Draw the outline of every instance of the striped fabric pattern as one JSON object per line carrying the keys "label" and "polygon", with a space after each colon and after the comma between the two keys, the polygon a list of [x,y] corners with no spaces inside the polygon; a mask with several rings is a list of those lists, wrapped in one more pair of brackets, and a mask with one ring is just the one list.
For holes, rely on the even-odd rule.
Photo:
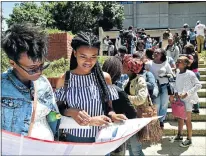
{"label": "striped fabric pattern", "polygon": [[[65,92],[63,88],[56,90],[55,94],[57,102],[58,101],[64,101],[66,100],[69,106],[70,107],[85,110],[91,117],[95,116],[99,116],[104,114],[102,107],[102,104],[95,76],[93,73],[91,73],[87,75],[78,75],[72,74],[70,71],[70,79],[67,90],[66,97],[65,99]],[[95,137],[100,127],[92,126],[91,129],[72,129],[64,130],[74,136],[81,137]],[[116,89],[112,86],[108,86],[108,87],[110,91],[110,100],[115,100],[119,98]]]}

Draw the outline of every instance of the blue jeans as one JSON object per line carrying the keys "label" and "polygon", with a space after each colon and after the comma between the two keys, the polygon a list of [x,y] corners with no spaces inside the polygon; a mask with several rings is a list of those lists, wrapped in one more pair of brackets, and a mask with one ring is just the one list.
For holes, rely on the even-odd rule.
{"label": "blue jeans", "polygon": [[142,145],[139,141],[138,143],[137,136],[136,134],[134,135],[128,140],[128,144],[129,154],[131,156],[144,156],[144,154],[142,150]]}
{"label": "blue jeans", "polygon": [[[195,103],[197,104],[194,104],[194,110],[199,110],[199,103]],[[194,72],[198,80],[200,80],[200,73],[198,72]]]}
{"label": "blue jeans", "polygon": [[160,122],[163,122],[165,120],[167,112],[168,105],[169,99],[169,97],[167,89],[167,85],[165,84],[161,85],[160,86],[160,91],[158,97],[154,99],[154,104],[156,104],[157,108],[157,112],[158,116],[162,116],[164,117],[160,118]]}
{"label": "blue jeans", "polygon": [[198,80],[200,80],[200,73],[198,72],[194,72]]}

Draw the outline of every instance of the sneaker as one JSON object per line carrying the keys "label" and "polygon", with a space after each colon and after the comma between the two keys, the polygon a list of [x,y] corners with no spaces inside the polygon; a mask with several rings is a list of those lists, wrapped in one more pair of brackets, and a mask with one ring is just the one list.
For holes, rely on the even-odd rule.
{"label": "sneaker", "polygon": [[179,135],[176,135],[176,136],[169,139],[169,140],[171,143],[176,142],[182,141],[183,140],[183,136]]}
{"label": "sneaker", "polygon": [[181,143],[180,146],[183,147],[190,147],[188,146],[192,145],[192,141],[188,139],[187,139]]}
{"label": "sneaker", "polygon": [[200,113],[199,110],[192,110],[193,113],[198,114]]}

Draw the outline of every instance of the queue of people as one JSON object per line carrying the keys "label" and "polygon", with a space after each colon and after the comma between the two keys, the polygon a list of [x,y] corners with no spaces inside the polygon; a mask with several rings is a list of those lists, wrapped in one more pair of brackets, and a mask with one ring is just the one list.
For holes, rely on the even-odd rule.
{"label": "queue of people", "polygon": [[[104,50],[103,54],[105,55],[112,56],[116,55],[118,50],[121,46],[126,46],[129,54],[133,54],[136,51],[141,51],[152,48],[162,48],[162,42],[161,40],[157,40],[153,37],[150,37],[150,35],[146,33],[144,28],[139,28],[135,29],[131,26],[130,25],[128,29],[120,30],[119,33],[116,38],[115,43],[113,43],[109,37],[110,36],[106,36],[103,40]],[[195,48],[198,53],[202,53],[200,52],[206,49],[206,29],[205,25],[200,22],[202,21],[197,21],[196,24],[195,28],[190,28],[188,24],[187,23],[183,24],[183,25],[180,36],[177,32],[173,34],[172,35],[170,28],[166,29],[166,30],[163,34],[163,39],[168,39],[168,45],[166,49],[168,50],[168,56],[174,55],[177,56],[180,54],[184,54],[184,50],[183,52],[184,47],[188,42],[192,44]],[[178,59],[174,57],[173,58],[175,62]],[[170,53],[170,51],[172,52],[174,53]]]}
{"label": "queue of people", "polygon": [[[177,49],[173,45],[173,40],[168,40],[170,46],[167,50],[156,47],[145,49],[139,45],[138,49],[132,40],[129,46],[120,45],[117,54],[106,60],[101,68],[97,60],[99,53],[101,43],[95,35],[90,32],[80,32],[72,39],[71,46],[73,50],[70,62],[70,69],[62,75],[57,83],[55,92],[53,93],[52,88],[47,78],[42,75],[42,71],[47,68],[49,64],[46,64],[47,48],[47,36],[43,31],[36,27],[29,24],[15,24],[6,31],[2,43],[2,47],[8,57],[11,68],[6,72],[2,74],[2,96],[1,100],[2,108],[2,129],[19,134],[45,140],[55,141],[58,130],[59,114],[73,118],[78,124],[83,126],[90,125],[92,129],[68,129],[61,131],[62,141],[71,142],[90,143],[95,142],[95,137],[102,125],[107,125],[112,122],[120,122],[123,120],[137,118],[140,111],[144,111],[146,105],[150,98],[156,109],[157,116],[162,116],[154,126],[150,126],[148,132],[143,131],[152,137],[159,138],[161,137],[169,101],[173,102],[175,98],[179,98],[184,101],[187,113],[186,125],[188,130],[187,139],[183,141],[182,134],[182,127],[185,120],[179,120],[178,135],[172,139],[182,141],[180,146],[185,147],[192,145],[192,132],[191,117],[192,107],[196,105],[194,113],[198,113],[198,99],[197,92],[201,87],[198,77],[198,57],[192,44],[184,46],[185,56],[179,56],[178,52],[168,52],[169,49]],[[140,132],[133,136],[127,141],[130,155],[138,155],[143,156],[141,137]],[[125,155],[126,144],[124,144],[107,155]],[[174,87],[174,94],[168,93],[169,78],[177,77]],[[179,85],[186,76],[188,80],[183,84]],[[132,32],[132,28],[129,28],[130,37],[133,36]],[[49,120],[54,113],[55,120]]]}

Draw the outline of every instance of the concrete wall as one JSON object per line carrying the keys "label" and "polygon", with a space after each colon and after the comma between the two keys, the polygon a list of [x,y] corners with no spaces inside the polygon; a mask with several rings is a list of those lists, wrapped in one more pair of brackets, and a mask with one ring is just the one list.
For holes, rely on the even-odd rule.
{"label": "concrete wall", "polygon": [[132,25],[137,28],[148,28],[146,29],[153,28],[180,28],[182,27],[184,23],[188,23],[191,27],[195,27],[196,21],[199,20],[206,24],[206,2],[183,3],[169,4],[168,2],[148,3],[143,3],[133,2],[133,4],[121,4],[125,6],[124,7],[125,19],[123,23],[124,28],[128,28],[131,24]]}

